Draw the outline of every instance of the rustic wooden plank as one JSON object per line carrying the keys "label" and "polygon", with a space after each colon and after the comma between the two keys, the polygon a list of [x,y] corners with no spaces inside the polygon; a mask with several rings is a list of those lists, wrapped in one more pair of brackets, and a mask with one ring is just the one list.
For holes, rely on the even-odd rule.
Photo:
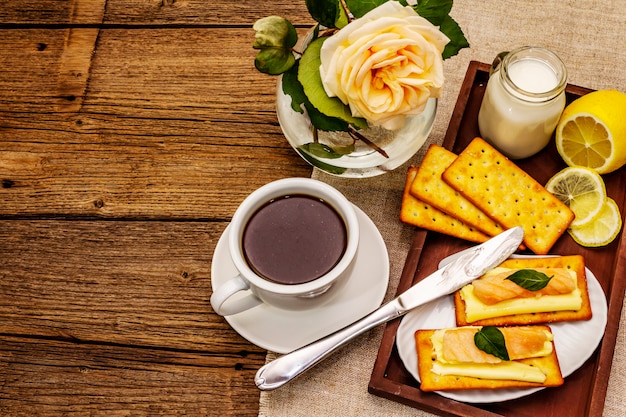
{"label": "rustic wooden plank", "polygon": [[7,416],[71,416],[78,415],[103,416],[172,415],[198,416],[219,415],[256,416],[258,411],[258,392],[253,385],[254,373],[265,361],[265,353],[244,351],[228,354],[217,351],[191,351],[140,349],[113,345],[97,345],[48,340],[0,336],[0,414]]}
{"label": "rustic wooden plank", "polygon": [[[254,21],[264,16],[278,14],[291,20],[294,24],[311,25],[313,21],[308,14],[304,1],[291,2],[280,0],[259,1],[255,0],[243,0],[235,3],[223,0],[149,0],[145,1],[123,0],[110,0],[105,2],[101,0],[48,1],[44,0],[21,0],[17,2],[3,1],[0,10],[0,24],[40,24],[53,25],[77,23],[88,24],[104,23],[109,24],[146,25],[252,25]],[[106,9],[101,8],[106,4]]]}
{"label": "rustic wooden plank", "polygon": [[312,25],[313,21],[308,13],[304,1],[292,1],[272,0],[268,1],[244,0],[236,3],[220,0],[211,2],[209,8],[204,0],[153,0],[149,2],[137,2],[130,0],[114,0],[107,3],[107,21],[134,24],[147,22],[173,24],[224,24],[251,25],[258,19],[270,15],[279,15],[288,18],[296,25]]}
{"label": "rustic wooden plank", "polygon": [[[254,68],[253,31],[230,29],[109,29],[101,30],[89,77],[84,113],[111,114],[129,118],[146,115],[166,121],[171,119],[192,120],[236,121],[258,123],[260,119],[247,120],[247,117],[266,116],[275,124],[274,101],[277,78],[261,74]],[[12,127],[11,123],[30,123],[15,126],[23,129],[39,123],[46,125],[56,118],[56,99],[64,93],[58,90],[58,79],[63,70],[63,56],[67,54],[65,45],[66,29],[0,29],[0,46],[5,52],[0,58],[3,75],[0,79],[0,112],[10,113],[3,118],[4,127]],[[93,46],[93,38],[73,38],[78,45],[72,46],[85,55]],[[28,119],[19,112],[36,113]],[[223,88],[235,81],[238,88]],[[69,115],[59,115],[60,120],[65,120]]]}
{"label": "rustic wooden plank", "polygon": [[237,335],[222,318],[213,313],[209,300],[211,294],[210,267],[215,246],[226,225],[222,222],[52,221],[17,221],[3,220],[0,224],[0,334],[56,338],[79,342],[126,345],[212,352],[232,355],[247,345],[249,350],[260,351]]}
{"label": "rustic wooden plank", "polygon": [[[291,176],[309,176],[311,169],[286,142],[278,125],[274,108],[276,78],[257,73],[253,66],[254,53],[249,47],[250,38],[233,29],[181,29],[172,40],[170,30],[145,30],[111,29],[101,31],[83,100],[68,100],[67,111],[59,111],[59,97],[66,97],[57,80],[62,66],[58,61],[65,53],[64,41],[65,29],[4,30],[0,45],[13,53],[2,55],[5,76],[0,79],[0,178],[2,182],[0,216],[42,216],[65,215],[156,218],[171,217],[194,218],[228,218],[242,199],[254,189],[271,180]],[[235,77],[241,89],[224,89]],[[86,52],[92,39],[77,49]],[[35,73],[25,83],[23,73]],[[82,88],[79,81],[73,88]]]}
{"label": "rustic wooden plank", "polygon": [[[221,122],[229,115],[245,122],[248,115],[274,115],[274,101],[277,78],[259,73],[254,67],[253,30],[188,28],[174,31],[170,29],[104,29],[100,31],[97,50],[93,53],[93,34],[83,37],[67,37],[66,29],[0,29],[0,45],[6,53],[0,57],[0,66],[4,73],[0,80],[0,111],[13,112],[21,111],[54,113],[57,97],[68,95],[58,89],[58,78],[81,77],[90,76],[86,100],[87,112],[122,115],[128,117],[148,114],[167,120],[174,114],[184,114],[183,120],[214,119]],[[73,59],[73,47],[76,52],[75,70],[64,68],[64,62]],[[85,58],[94,53],[91,71],[83,71],[89,61]],[[235,79],[239,88],[223,89]],[[32,123],[38,123],[37,117],[30,117]],[[40,122],[49,123],[51,116]],[[255,119],[247,122],[259,122]]]}
{"label": "rustic wooden plank", "polygon": [[259,74],[253,67],[253,22],[261,16],[288,11],[306,27],[308,17],[303,3],[258,2],[142,1],[97,1],[44,2],[29,0],[4,4],[0,11],[0,139],[0,363],[0,415],[230,415],[257,416],[258,392],[251,380],[264,361],[265,351],[247,342],[210,309],[210,266],[215,245],[238,204],[253,189],[276,178],[310,175],[310,168],[285,142],[273,111],[276,79]]}
{"label": "rustic wooden plank", "polygon": [[130,415],[163,414],[256,416],[259,393],[253,385],[253,375],[264,362],[266,352],[238,336],[223,319],[212,312],[209,301],[211,290],[209,269],[215,245],[227,223],[220,222],[51,221],[0,221],[0,387],[0,415]]}
{"label": "rustic wooden plank", "polygon": [[87,86],[92,59],[94,53],[99,32],[98,28],[72,28],[65,31],[65,39],[58,77],[58,91],[57,98],[59,111],[68,111],[75,112],[79,110],[82,104]]}
{"label": "rustic wooden plank", "polygon": [[69,24],[100,24],[103,22],[107,0],[71,0],[69,7]]}
{"label": "rustic wooden plank", "polygon": [[258,147],[249,147],[201,145],[187,148],[167,143],[159,150],[140,146],[92,146],[86,150],[80,145],[39,146],[36,151],[0,151],[0,216],[15,217],[83,216],[138,218],[180,218],[228,220],[238,205],[253,190],[272,180],[294,176],[309,176],[310,170],[292,149],[269,150]]}

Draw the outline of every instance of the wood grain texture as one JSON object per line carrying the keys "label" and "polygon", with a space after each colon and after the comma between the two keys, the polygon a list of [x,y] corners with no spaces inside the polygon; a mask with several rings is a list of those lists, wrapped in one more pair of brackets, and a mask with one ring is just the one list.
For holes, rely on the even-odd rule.
{"label": "wood grain texture", "polygon": [[258,403],[251,382],[260,363],[264,361],[265,353],[243,351],[231,354],[218,351],[188,351],[140,348],[124,346],[78,343],[67,341],[0,336],[0,414],[7,416],[139,416],[147,415],[236,416],[257,416]]}
{"label": "wood grain texture", "polygon": [[[0,83],[0,115],[4,129],[0,146],[0,177],[5,185],[0,194],[7,203],[0,206],[0,214],[30,216],[76,215],[81,216],[160,218],[227,218],[248,193],[266,182],[287,176],[309,176],[310,168],[288,145],[278,125],[274,108],[275,78],[259,74],[253,67],[254,54],[248,49],[251,38],[235,29],[207,29],[153,30],[110,29],[100,32],[89,76],[82,74],[74,85],[65,81],[72,76],[66,67],[68,30],[34,30],[37,41],[33,43],[30,30],[6,31],[7,36],[0,38],[0,46],[16,52],[3,56],[6,75]],[[79,56],[76,65],[90,67],[81,61],[92,46],[93,38],[78,38],[72,40],[88,44],[75,47]],[[32,67],[36,70],[26,84],[21,81]],[[46,48],[40,51],[37,45],[45,42]]]}
{"label": "wood grain texture", "polygon": [[211,267],[214,248],[237,206],[253,189],[278,178],[310,175],[311,169],[286,142],[276,119],[274,104],[276,78],[255,71],[252,22],[268,14],[284,14],[304,30],[312,23],[303,3],[154,0],[140,2],[123,0],[55,2],[28,0],[4,3],[0,9],[0,295],[0,416],[114,416],[181,415],[257,416],[259,394],[252,377],[265,360],[265,351],[247,342],[210,308]]}
{"label": "wood grain texture", "polygon": [[0,415],[64,415],[75,412],[97,415],[143,415],[154,412],[175,413],[182,409],[189,415],[206,415],[206,410],[219,410],[221,415],[255,415],[258,399],[252,383],[254,373],[265,361],[265,351],[248,343],[233,331],[223,319],[213,313],[209,301],[211,290],[209,269],[215,245],[226,225],[221,222],[53,221],[0,221],[0,237],[3,255],[0,262]]}
{"label": "wood grain texture", "polygon": [[251,26],[257,19],[269,15],[278,14],[287,18],[297,25],[312,25],[313,21],[307,12],[304,2],[273,0],[266,1],[244,0],[235,3],[222,0],[213,1],[199,0],[147,0],[143,1],[127,0],[76,0],[66,1],[22,0],[18,2],[3,2],[0,11],[0,24],[42,25],[93,24],[150,26],[155,25],[190,25]]}

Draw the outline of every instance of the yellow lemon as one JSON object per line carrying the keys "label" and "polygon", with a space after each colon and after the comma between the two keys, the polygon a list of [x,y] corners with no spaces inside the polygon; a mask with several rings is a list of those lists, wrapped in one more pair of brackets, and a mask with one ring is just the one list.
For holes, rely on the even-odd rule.
{"label": "yellow lemon", "polygon": [[604,246],[612,242],[618,235],[622,227],[622,221],[618,206],[613,199],[608,198],[599,213],[592,219],[584,225],[576,227],[571,227],[567,230],[570,235],[578,244],[588,247],[597,247]]}
{"label": "yellow lemon", "polygon": [[574,212],[575,218],[570,226],[579,226],[587,223],[599,213],[607,199],[605,185],[603,180],[599,174],[590,168],[574,166],[576,167],[568,167],[558,172],[546,183],[545,188],[566,205]]}
{"label": "yellow lemon", "polygon": [[568,166],[583,166],[595,169],[600,174],[605,174],[616,170],[626,164],[626,94],[615,90],[598,90],[579,97],[567,106],[563,112],[557,126],[555,134],[557,150]]}

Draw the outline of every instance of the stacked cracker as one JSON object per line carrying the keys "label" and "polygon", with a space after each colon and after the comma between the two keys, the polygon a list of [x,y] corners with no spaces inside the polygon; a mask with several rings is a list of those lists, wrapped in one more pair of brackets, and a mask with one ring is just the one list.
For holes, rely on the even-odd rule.
{"label": "stacked cracker", "polygon": [[524,245],[536,254],[547,254],[575,217],[573,212],[529,175],[481,138],[475,138],[459,156],[437,145],[430,146],[419,168],[411,167],[408,173],[403,198],[400,218],[403,222],[430,230],[475,242],[482,242],[511,227],[520,226],[524,229]]}
{"label": "stacked cracker", "polygon": [[[430,146],[420,167],[411,167],[407,175],[400,218],[404,222],[430,230],[476,242],[482,242],[511,227],[520,226],[524,229],[524,245],[536,254],[547,254],[574,219],[574,213],[530,176],[481,138],[475,138],[458,156],[436,144]],[[493,318],[472,322],[465,317],[465,302],[458,291],[454,295],[457,329],[444,329],[446,335],[457,330],[476,329],[486,326],[497,326],[506,332],[542,331],[548,338],[535,353],[529,353],[512,366],[509,362],[491,363],[492,358],[487,358],[487,364],[480,363],[484,354],[478,351],[471,340],[449,351],[454,356],[459,352],[467,353],[472,359],[466,358],[463,367],[475,368],[484,373],[481,377],[467,375],[457,369],[444,372],[442,367],[447,363],[447,347],[443,352],[437,351],[432,343],[435,331],[424,329],[416,332],[421,389],[426,391],[439,390],[491,389],[518,387],[544,387],[561,385],[563,380],[555,351],[550,327],[539,324],[568,320],[588,320],[591,314],[582,257],[560,257],[529,260],[511,260],[502,267],[566,267],[576,271],[576,281],[582,297],[582,308],[578,311],[548,311]],[[511,379],[501,373],[510,366],[540,369],[546,379],[534,381]],[[532,351],[532,344],[523,343],[521,348]],[[541,347],[546,344],[551,347],[544,352]]]}

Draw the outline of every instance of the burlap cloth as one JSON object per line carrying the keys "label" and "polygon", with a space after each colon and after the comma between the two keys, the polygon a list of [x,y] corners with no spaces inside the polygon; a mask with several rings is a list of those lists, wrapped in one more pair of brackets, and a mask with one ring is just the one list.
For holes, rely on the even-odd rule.
{"label": "burlap cloth", "polygon": [[[470,59],[490,63],[497,52],[524,45],[543,46],[557,53],[565,63],[568,70],[570,83],[594,89],[613,89],[626,90],[626,4],[623,0],[455,0],[452,15],[459,22],[472,47],[445,62],[446,84],[429,141],[441,145]],[[362,336],[295,380],[275,391],[261,393],[259,417],[425,416],[432,414],[369,394],[367,388],[382,336],[382,326]],[[401,196],[407,167],[401,167],[393,172],[369,179],[341,179],[315,170],[313,177],[329,183],[341,191],[373,220],[384,238],[390,257],[390,281],[385,300],[391,299],[395,293],[414,230],[398,221]],[[626,305],[623,310],[605,405],[604,416],[626,416]],[[423,154],[422,150],[408,164],[419,164]],[[267,357],[268,362],[278,356],[270,351]]]}

